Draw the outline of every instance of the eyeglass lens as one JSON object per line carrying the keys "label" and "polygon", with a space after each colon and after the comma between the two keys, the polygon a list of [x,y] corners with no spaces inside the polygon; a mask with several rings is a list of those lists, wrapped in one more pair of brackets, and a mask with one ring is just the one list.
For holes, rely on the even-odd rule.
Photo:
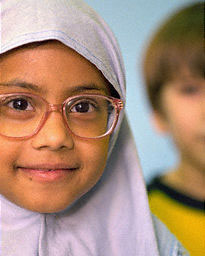
{"label": "eyeglass lens", "polygon": [[[86,138],[93,138],[101,136],[107,133],[112,127],[116,118],[116,112],[114,104],[111,99],[98,96],[93,96],[79,96],[65,102],[64,109],[64,117],[69,128],[75,135]],[[17,94],[19,95],[5,96],[0,98],[0,134],[10,137],[22,137],[34,134],[45,118],[45,114],[48,110],[48,105],[42,98],[35,96]]]}

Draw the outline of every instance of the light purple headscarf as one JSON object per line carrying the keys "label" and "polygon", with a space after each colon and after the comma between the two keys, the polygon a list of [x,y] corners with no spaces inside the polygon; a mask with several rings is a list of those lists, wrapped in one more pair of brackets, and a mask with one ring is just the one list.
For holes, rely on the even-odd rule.
{"label": "light purple headscarf", "polygon": [[[138,256],[155,256],[159,255],[150,213],[143,179],[138,160],[133,138],[124,114],[111,138],[109,156],[103,176],[96,186],[65,211],[53,214],[43,214],[29,211],[14,204],[1,195],[1,256]],[[120,52],[115,38],[106,23],[88,6],[80,0],[1,0],[1,32],[0,53],[6,52],[16,47],[32,42],[55,39],[72,48],[91,62],[98,68],[117,91],[123,100],[125,100],[125,75]]]}

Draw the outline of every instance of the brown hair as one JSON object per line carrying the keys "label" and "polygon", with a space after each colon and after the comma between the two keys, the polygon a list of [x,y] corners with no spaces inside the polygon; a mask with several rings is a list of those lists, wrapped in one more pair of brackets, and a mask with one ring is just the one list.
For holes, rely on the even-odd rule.
{"label": "brown hair", "polygon": [[205,60],[203,43],[204,27],[204,3],[201,2],[190,5],[180,10],[176,13],[169,17],[167,21],[161,25],[152,38],[146,51],[143,65],[145,82],[150,102],[154,110],[160,110],[160,93],[162,88],[165,83],[174,78],[175,75],[185,66],[191,73],[196,75],[203,76]]}

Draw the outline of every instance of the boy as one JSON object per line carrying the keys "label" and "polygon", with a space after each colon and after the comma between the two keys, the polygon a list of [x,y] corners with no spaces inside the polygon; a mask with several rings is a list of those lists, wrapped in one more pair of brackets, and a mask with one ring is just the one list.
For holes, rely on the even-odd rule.
{"label": "boy", "polygon": [[196,3],[181,10],[172,16],[161,26],[152,39],[148,47],[144,61],[144,73],[146,86],[148,94],[153,110],[153,119],[157,130],[163,133],[167,132],[171,134],[179,152],[179,162],[175,169],[170,170],[166,174],[154,178],[148,186],[150,206],[153,213],[159,217],[177,237],[189,251],[191,255],[198,256],[205,255],[205,225],[204,210],[205,188],[205,84],[203,75],[204,65],[204,55],[202,42],[204,13],[203,10],[203,3]]}

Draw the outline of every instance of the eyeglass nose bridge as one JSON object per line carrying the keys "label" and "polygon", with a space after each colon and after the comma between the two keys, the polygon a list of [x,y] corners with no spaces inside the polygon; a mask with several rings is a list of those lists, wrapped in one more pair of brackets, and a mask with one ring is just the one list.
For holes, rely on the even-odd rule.
{"label": "eyeglass nose bridge", "polygon": [[48,108],[45,114],[44,119],[42,123],[42,127],[43,126],[52,112],[59,112],[61,114],[66,125],[67,127],[68,125],[65,119],[65,114],[63,112],[63,104],[54,104],[48,103]]}
{"label": "eyeglass nose bridge", "polygon": [[64,112],[63,107],[64,109],[64,104],[52,104],[47,102],[47,107],[48,107],[46,112],[45,113],[44,118],[43,118],[41,123],[38,128],[34,134],[34,135],[38,133],[43,127],[49,117],[52,112],[58,112],[62,115],[64,123],[68,130],[70,131],[70,129],[66,121],[65,114],[62,112]]}
{"label": "eyeglass nose bridge", "polygon": [[62,108],[62,104],[48,104],[48,111],[49,113],[54,112],[60,112],[62,115],[63,109]]}

